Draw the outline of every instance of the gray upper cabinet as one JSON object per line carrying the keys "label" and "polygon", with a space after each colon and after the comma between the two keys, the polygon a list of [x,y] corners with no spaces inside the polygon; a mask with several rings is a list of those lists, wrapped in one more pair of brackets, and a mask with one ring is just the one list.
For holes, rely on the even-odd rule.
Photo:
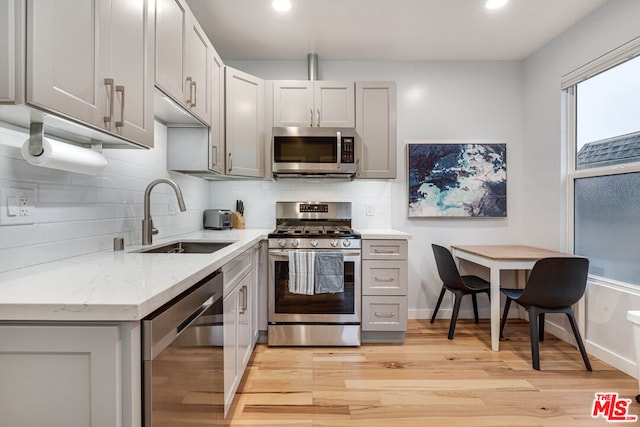
{"label": "gray upper cabinet", "polygon": [[211,117],[210,140],[210,152],[209,152],[211,168],[214,172],[220,173],[224,173],[225,169],[225,77],[223,60],[212,47],[211,64]]}
{"label": "gray upper cabinet", "polygon": [[354,127],[354,82],[320,81],[275,81],[273,91],[273,126],[278,127],[294,126],[301,127]]}
{"label": "gray upper cabinet", "polygon": [[26,90],[26,103],[71,119],[148,147],[153,146],[153,64],[151,60],[153,52],[153,27],[147,0],[113,0],[109,1],[85,0],[72,2],[60,0],[40,1],[27,1],[27,41]]}
{"label": "gray upper cabinet", "polygon": [[11,103],[15,102],[15,39],[14,16],[15,0],[0,0],[0,103]]}
{"label": "gray upper cabinet", "polygon": [[254,76],[229,67],[225,67],[225,86],[226,108],[225,112],[226,126],[226,175],[257,177],[263,177],[264,117],[264,81]]}
{"label": "gray upper cabinet", "polygon": [[396,96],[396,82],[356,82],[356,131],[361,139],[360,148],[360,170],[357,178],[396,178],[397,142]]}
{"label": "gray upper cabinet", "polygon": [[181,106],[189,111],[205,124],[209,126],[211,119],[211,103],[210,56],[213,48],[207,37],[188,7],[184,0],[156,0],[156,40],[155,85]]}

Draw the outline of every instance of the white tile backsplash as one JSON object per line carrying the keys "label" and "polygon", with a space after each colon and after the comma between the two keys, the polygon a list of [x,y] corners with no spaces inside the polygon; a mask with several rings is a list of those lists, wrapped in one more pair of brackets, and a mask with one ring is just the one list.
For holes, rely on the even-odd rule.
{"label": "white tile backsplash", "polygon": [[[293,180],[269,181],[260,182],[252,181],[212,182],[210,198],[212,208],[234,209],[237,198],[245,202],[245,219],[247,228],[272,228],[275,224],[275,201],[347,201],[352,203],[352,224],[354,228],[391,228],[391,181],[383,180],[357,180],[349,182],[341,182],[314,180],[303,181]],[[366,204],[372,204],[376,207],[374,216],[366,216]]]}
{"label": "white tile backsplash", "polygon": [[146,186],[153,180],[159,178],[168,178],[176,181],[181,188],[187,208],[186,212],[179,212],[175,194],[168,185],[159,185],[154,188],[151,198],[151,211],[159,239],[202,229],[202,213],[209,205],[209,183],[201,179],[179,174],[168,173],[166,165],[166,128],[157,122],[155,128],[155,148],[148,150],[124,149],[106,149],[102,152],[109,162],[106,168],[100,175],[90,176],[32,166],[23,159],[19,149],[29,135],[23,130],[0,122],[0,187],[36,188],[35,223],[31,225],[0,226],[0,271],[4,271],[50,261],[112,248],[114,236],[122,236],[125,240],[125,245],[138,244],[141,238],[141,222],[143,214],[143,197]]}

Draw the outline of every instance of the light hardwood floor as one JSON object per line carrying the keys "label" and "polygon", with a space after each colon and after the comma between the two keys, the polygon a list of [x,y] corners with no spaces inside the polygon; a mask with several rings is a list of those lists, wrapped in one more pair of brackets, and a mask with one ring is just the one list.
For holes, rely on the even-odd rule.
{"label": "light hardwood floor", "polygon": [[378,345],[366,344],[358,348],[283,348],[258,345],[237,396],[237,405],[231,415],[231,425],[290,426],[310,427],[329,426],[387,427],[460,426],[576,426],[611,425],[601,417],[593,420],[591,413],[595,392],[617,392],[621,398],[633,399],[629,413],[640,416],[640,406],[633,400],[638,392],[638,381],[591,356],[593,372],[586,371],[577,349],[549,334],[541,344],[541,371],[534,371],[531,366],[528,327],[525,321],[510,320],[505,329],[506,340],[501,341],[500,352],[490,351],[489,321],[458,320],[454,341],[447,340],[448,320],[438,320],[432,325],[426,320],[411,320],[404,345]]}

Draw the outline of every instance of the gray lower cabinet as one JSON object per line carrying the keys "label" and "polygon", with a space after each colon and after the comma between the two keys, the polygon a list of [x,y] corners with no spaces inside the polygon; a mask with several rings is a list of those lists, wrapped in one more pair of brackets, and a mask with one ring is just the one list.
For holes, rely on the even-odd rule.
{"label": "gray lower cabinet", "polygon": [[407,291],[408,287],[407,240],[362,240],[362,320],[363,342],[372,342],[387,341],[400,342],[404,340],[404,336],[407,326]]}
{"label": "gray lower cabinet", "polygon": [[116,324],[81,323],[17,324],[0,324],[0,415],[0,424],[4,426],[45,426],[52,427],[95,426],[141,426],[141,375],[140,330],[138,322]]}
{"label": "gray lower cabinet", "polygon": [[224,342],[224,409],[225,417],[229,414],[233,404],[235,393],[241,381],[255,344],[257,332],[254,319],[257,315],[255,310],[257,294],[256,277],[254,271],[257,267],[257,245],[237,257],[222,268],[224,283],[223,318]]}

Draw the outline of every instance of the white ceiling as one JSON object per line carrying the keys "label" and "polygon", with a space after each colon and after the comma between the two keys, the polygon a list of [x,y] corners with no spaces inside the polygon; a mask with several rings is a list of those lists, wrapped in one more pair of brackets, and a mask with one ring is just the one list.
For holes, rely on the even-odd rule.
{"label": "white ceiling", "polygon": [[288,14],[277,13],[271,7],[271,0],[186,0],[223,60],[254,59],[306,59],[307,53],[317,53],[320,60],[516,60],[525,58],[595,9],[605,4],[608,0],[511,0],[504,9],[486,12],[483,0],[291,0],[293,7]]}

